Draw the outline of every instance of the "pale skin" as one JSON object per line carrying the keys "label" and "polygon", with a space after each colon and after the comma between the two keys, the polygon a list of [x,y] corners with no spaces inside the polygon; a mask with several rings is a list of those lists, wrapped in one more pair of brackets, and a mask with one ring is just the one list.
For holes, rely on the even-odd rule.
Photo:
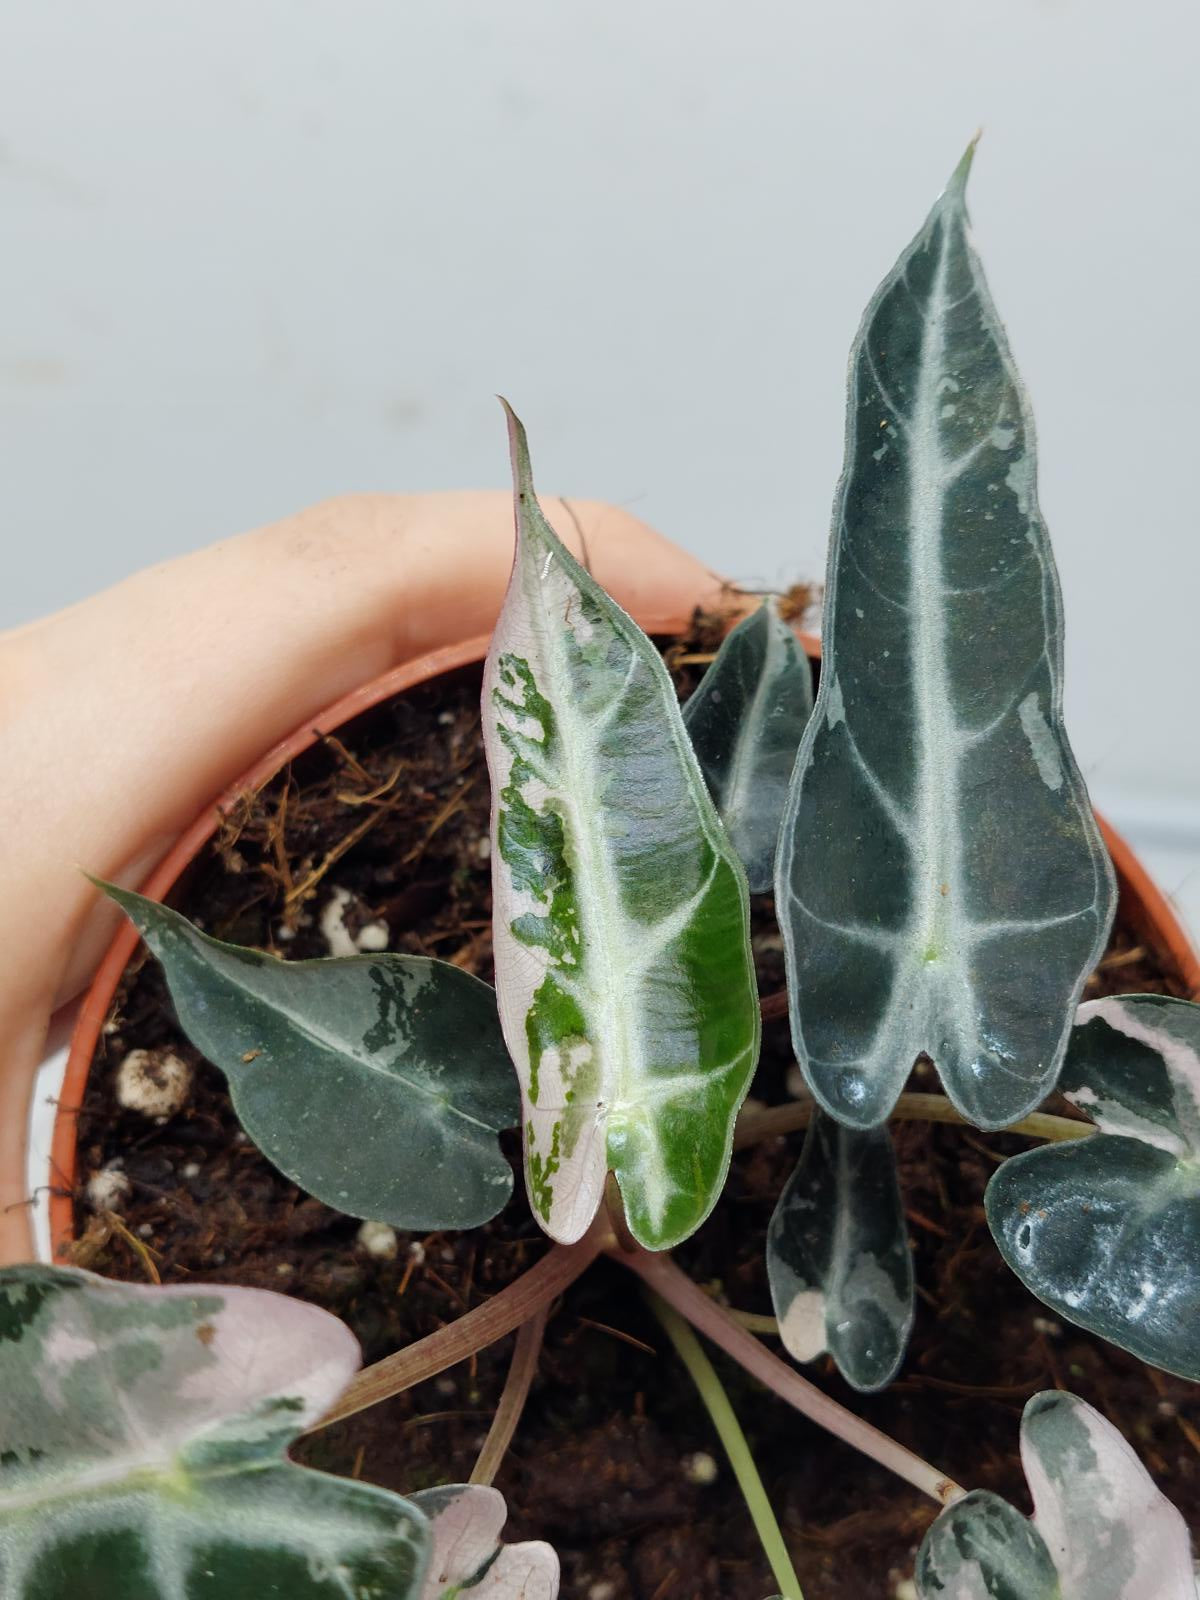
{"label": "pale skin", "polygon": [[[84,989],[113,932],[118,914],[85,879],[80,869],[133,888],[141,884],[181,831],[259,755],[341,695],[401,662],[448,643],[491,630],[513,558],[512,501],[505,491],[420,495],[364,495],[339,498],[134,576],[93,598],[0,637],[0,951],[0,1266],[33,1258],[24,1163],[29,1093],[52,1016]],[[541,497],[558,534],[581,556],[581,529],[594,574],[622,605],[645,619],[676,617],[692,603],[717,600],[720,582],[700,563],[622,510],[602,503]]]}

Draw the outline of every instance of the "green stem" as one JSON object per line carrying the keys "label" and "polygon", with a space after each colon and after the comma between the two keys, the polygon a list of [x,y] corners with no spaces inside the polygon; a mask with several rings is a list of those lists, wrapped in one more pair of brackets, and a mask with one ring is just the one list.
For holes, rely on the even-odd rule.
{"label": "green stem", "polygon": [[646,1298],[692,1378],[727,1455],[783,1600],[803,1600],[802,1591],[779,1527],[739,1421],[716,1372],[688,1323],[653,1290],[645,1289]]}

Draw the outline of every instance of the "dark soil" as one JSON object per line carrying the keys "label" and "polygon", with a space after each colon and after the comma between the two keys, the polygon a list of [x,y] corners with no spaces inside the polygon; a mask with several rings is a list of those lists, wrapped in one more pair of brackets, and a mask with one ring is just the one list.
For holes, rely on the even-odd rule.
{"label": "dark soil", "polygon": [[[125,975],[80,1114],[80,1237],[71,1258],[118,1278],[142,1280],[156,1263],[164,1281],[212,1280],[280,1290],[323,1305],[350,1323],[370,1362],[445,1325],[510,1282],[547,1249],[518,1182],[513,1201],[491,1225],[471,1233],[399,1237],[395,1259],[370,1257],[356,1240],[360,1225],[299,1192],[259,1155],[237,1128],[221,1076],[181,1038],[155,962],[140,958]],[[491,978],[488,785],[479,738],[477,671],[401,697],[339,730],[231,815],[173,898],[215,935],[296,958],[330,953],[318,923],[334,886],[349,892],[346,927],[386,920],[392,950],[434,955]],[[602,1259],[553,1312],[531,1398],[497,1482],[510,1504],[509,1537],[545,1536],[562,1554],[564,1600],[762,1600],[776,1589],[706,1415],[628,1272]],[[842,1401],[964,1483],[992,1489],[1029,1509],[1016,1449],[1022,1403],[1036,1390],[1062,1385],[1091,1402],[1119,1426],[1194,1529],[1200,1526],[1200,1421],[1191,1387],[1052,1317],[1005,1268],[984,1225],[983,1188],[996,1163],[1026,1142],[956,1127],[903,1123],[894,1127],[920,1290],[916,1326],[901,1377],[881,1396],[855,1396],[826,1361],[806,1370]],[[793,1554],[807,1600],[884,1600],[911,1571],[916,1546],[936,1507],[802,1419],[716,1355]],[[297,1458],[403,1491],[468,1477],[505,1379],[512,1338],[434,1380],[301,1442]],[[715,1214],[676,1257],[692,1276],[741,1310],[769,1313],[764,1230],[803,1139],[799,1133],[739,1153]],[[128,1049],[169,1045],[196,1065],[187,1106],[162,1123],[116,1107],[112,1077]],[[1133,940],[1120,916],[1090,993],[1183,990]],[[770,1105],[789,1098],[787,1021],[768,1021],[753,1096]],[[781,945],[768,896],[755,905],[757,968],[764,995],[783,988]],[[117,1217],[87,1209],[86,1180],[116,1157],[132,1184]],[[715,636],[712,619],[699,619],[696,632],[666,652],[685,694]],[[695,1452],[716,1459],[715,1482],[696,1482]],[[936,1086],[919,1067],[914,1087]]]}

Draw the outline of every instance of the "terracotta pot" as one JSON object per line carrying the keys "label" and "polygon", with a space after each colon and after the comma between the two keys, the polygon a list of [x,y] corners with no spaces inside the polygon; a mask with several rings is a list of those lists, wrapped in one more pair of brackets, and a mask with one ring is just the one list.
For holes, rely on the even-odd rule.
{"label": "terracotta pot", "polygon": [[[218,827],[225,813],[242,797],[264,786],[289,762],[310,748],[320,737],[380,703],[451,671],[482,662],[488,647],[487,635],[448,646],[405,663],[336,701],[320,717],[308,719],[239,778],[186,831],[140,889],[150,898],[163,899]],[[121,926],[96,973],[78,1015],[57,1110],[51,1156],[54,1185],[49,1203],[53,1258],[60,1259],[75,1236],[74,1195],[76,1184],[77,1118],[100,1036],[123,974],[140,941],[137,931],[127,922]],[[1200,994],[1200,959],[1171,907],[1125,841],[1102,819],[1098,819],[1115,867],[1124,914],[1139,939],[1167,969],[1176,972],[1189,993]],[[646,633],[673,636],[687,630],[690,610],[673,616],[637,618]],[[813,661],[820,659],[819,640],[806,634],[802,639]]]}

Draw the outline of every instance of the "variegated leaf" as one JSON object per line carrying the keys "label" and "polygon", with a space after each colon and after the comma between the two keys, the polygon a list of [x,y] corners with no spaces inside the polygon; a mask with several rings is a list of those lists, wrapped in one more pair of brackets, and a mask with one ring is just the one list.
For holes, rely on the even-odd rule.
{"label": "variegated leaf", "polygon": [[516,493],[517,545],[513,574],[484,672],[483,727],[492,779],[495,961],[501,1021],[522,1085],[527,1179],[533,1207],[550,1236],[568,1243],[583,1235],[598,1208],[608,1170],[615,1172],[632,1234],[649,1249],[667,1248],[688,1235],[709,1214],[727,1174],[734,1120],[756,1063],[759,1027],[745,876],[704,787],[662,659],[640,630],[560,544],[535,500],[523,429],[509,414]]}
{"label": "variegated leaf", "polygon": [[1021,1459],[1035,1504],[1034,1522],[1057,1566],[1064,1600],[1193,1600],[1196,1592],[1188,1528],[1178,1510],[1163,1496],[1125,1439],[1105,1418],[1080,1399],[1057,1390],[1035,1395],[1026,1405],[1021,1428]]}
{"label": "variegated leaf", "polygon": [[555,1600],[559,1590],[559,1560],[551,1546],[538,1540],[504,1546],[500,1537],[508,1512],[502,1495],[493,1488],[480,1485],[454,1485],[421,1491],[411,1498],[429,1520],[432,1537],[432,1554],[421,1600],[455,1600],[461,1593],[468,1600]]}
{"label": "variegated leaf", "polygon": [[382,955],[290,962],[212,939],[171,909],[126,890],[102,886],[126,911],[161,962],[181,1026],[193,1044],[226,1075],[238,1120],[257,1146],[290,1180],[342,1212],[417,1230],[477,1227],[501,1210],[512,1192],[512,1169],[498,1146],[497,1133],[520,1120],[519,1096],[489,986],[450,964],[414,956]]}
{"label": "variegated leaf", "polygon": [[812,674],[806,654],[771,602],[766,601],[728,634],[696,690],[683,706],[684,722],[706,780],[732,842],[745,867],[751,893],[766,893],[772,888],[775,853],[797,750],[812,707]]}
{"label": "variegated leaf", "polygon": [[1159,995],[1133,995],[1098,1000],[1081,1006],[1060,1082],[1061,1090],[1096,1123],[1101,1132],[1087,1140],[1035,1148],[1005,1162],[992,1176],[985,1198],[989,1226],[1006,1261],[1033,1293],[1065,1317],[1169,1371],[1200,1380],[1200,1006]]}
{"label": "variegated leaf", "polygon": [[285,1446],[325,1411],[359,1365],[356,1340],[336,1319],[310,1305],[260,1290],[192,1286],[157,1289],[119,1284],[74,1270],[23,1266],[0,1272],[0,1593],[10,1600],[249,1600],[277,1594],[292,1600],[418,1600],[430,1544],[425,1517],[405,1500],[384,1490],[302,1469],[285,1460]]}
{"label": "variegated leaf", "polygon": [[920,1600],[1065,1600],[1051,1556],[1037,1529],[1008,1503],[990,1491],[972,1492],[943,1511],[926,1533],[917,1556],[915,1579]]}
{"label": "variegated leaf", "polygon": [[1088,1404],[1060,1390],[1036,1394],[1026,1405],[1021,1426],[1021,1456],[1036,1510],[1031,1522],[988,1491],[970,1494],[942,1513],[927,1534],[917,1557],[917,1587],[922,1600],[1195,1600],[1197,1591],[1187,1526],[1176,1508],[1163,1496],[1121,1434]]}
{"label": "variegated leaf", "polygon": [[793,1357],[806,1363],[828,1349],[847,1381],[863,1392],[877,1389],[890,1382],[903,1358],[914,1316],[913,1268],[891,1137],[886,1126],[865,1131],[844,1127],[816,1109],[810,1123],[799,1165],[780,1197],[767,1236],[768,1275],[782,1341]]}
{"label": "variegated leaf", "polygon": [[1061,722],[1062,627],[1058,579],[1036,499],[1032,417],[969,235],[965,199],[969,151],[924,226],[869,305],[851,357],[845,469],[835,509],[826,597],[822,683],[798,758],[777,864],[777,903],[787,945],[794,1045],[814,1094],[840,1120],[865,1128],[885,1119],[920,1051],[933,1057],[955,1107],[980,1127],[997,1128],[1023,1116],[1054,1085],[1082,982],[1103,950],[1115,903],[1114,877]]}

